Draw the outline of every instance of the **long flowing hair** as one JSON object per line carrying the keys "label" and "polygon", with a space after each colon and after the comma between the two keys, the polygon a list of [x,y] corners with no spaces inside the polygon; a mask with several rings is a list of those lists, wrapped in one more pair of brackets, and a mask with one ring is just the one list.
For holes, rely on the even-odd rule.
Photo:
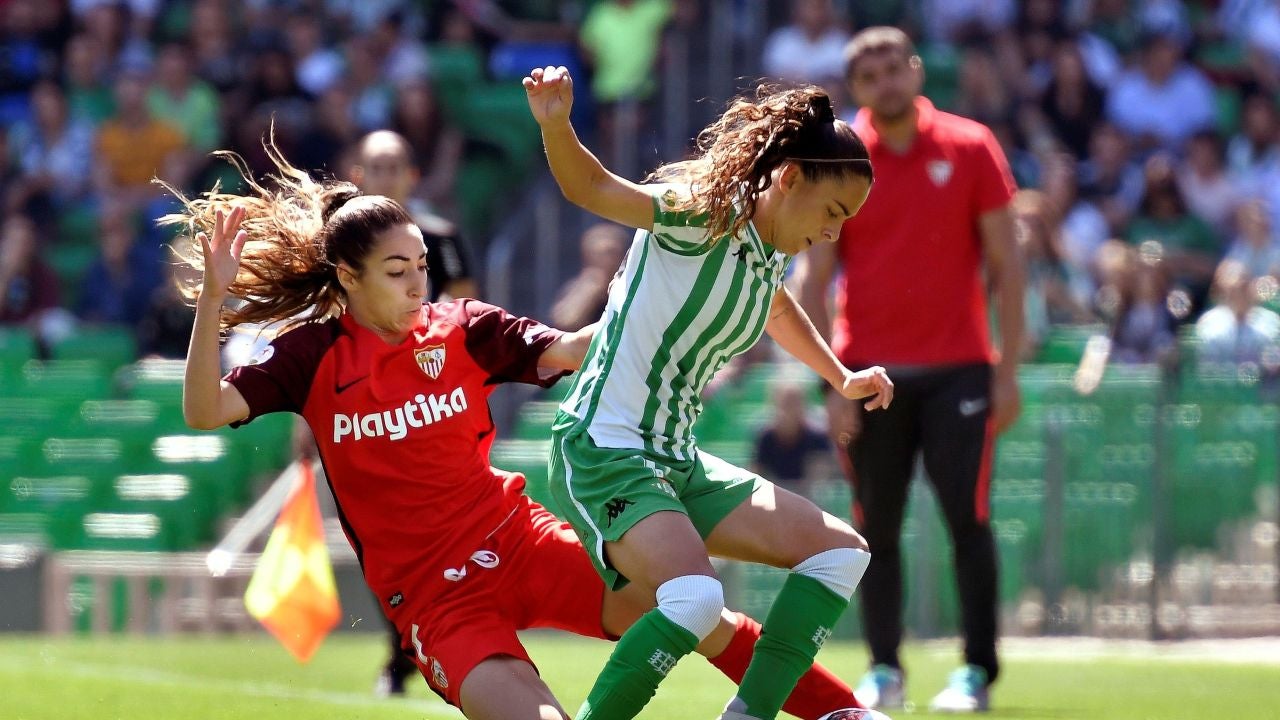
{"label": "long flowing hair", "polygon": [[[386,197],[361,195],[358,187],[348,182],[315,180],[307,173],[289,164],[270,137],[263,144],[276,170],[260,184],[239,155],[225,150],[213,154],[235,166],[247,188],[243,194],[224,193],[218,185],[192,199],[168,183],[159,182],[183,203],[183,211],[160,217],[159,224],[182,226],[181,235],[173,244],[180,261],[203,274],[203,256],[197,233],[212,235],[217,209],[228,213],[233,206],[247,211],[241,227],[248,234],[237,274],[228,291],[234,299],[222,312],[221,325],[226,330],[241,324],[287,321],[287,326],[340,314],[347,300],[335,270],[342,262],[359,274],[379,232],[414,220],[401,205]],[[179,279],[179,288],[185,298],[193,302],[202,290],[200,275]]]}
{"label": "long flowing hair", "polygon": [[688,195],[679,200],[676,208],[705,219],[710,239],[738,234],[755,213],[758,196],[773,183],[772,172],[787,160],[798,164],[806,181],[857,176],[872,182],[874,178],[866,146],[848,124],[835,118],[829,95],[818,86],[808,85],[785,89],[763,83],[757,87],[754,98],[742,97],[732,100],[725,112],[698,135],[696,157],[663,165],[651,173],[645,182],[673,183],[688,188]]}

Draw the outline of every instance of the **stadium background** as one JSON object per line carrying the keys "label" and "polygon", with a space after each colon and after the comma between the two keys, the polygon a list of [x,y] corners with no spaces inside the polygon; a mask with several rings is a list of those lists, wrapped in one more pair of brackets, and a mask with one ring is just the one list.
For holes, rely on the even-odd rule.
{"label": "stadium background", "polygon": [[[632,10],[665,10],[666,20],[651,27],[611,12],[624,2],[584,1],[131,0],[0,0],[0,497],[0,630],[88,633],[250,629],[239,600],[245,577],[210,580],[193,560],[214,544],[290,458],[290,418],[267,418],[245,432],[194,433],[182,425],[178,395],[190,317],[170,287],[169,235],[153,223],[174,204],[146,181],[155,173],[190,192],[236,179],[205,153],[232,147],[260,172],[266,166],[259,142],[272,120],[284,154],[303,166],[345,177],[354,141],[370,129],[395,128],[411,139],[424,177],[414,195],[460,227],[484,299],[542,318],[580,265],[578,238],[594,221],[562,201],[546,171],[519,79],[533,65],[568,64],[578,79],[577,125],[609,165],[632,179],[687,150],[691,136],[752,79],[783,70],[826,85],[849,114],[838,63],[817,52],[860,27],[887,22],[909,29],[925,61],[927,93],[939,106],[989,123],[1003,143],[1024,193],[1016,207],[1028,264],[1031,339],[1020,374],[1025,412],[998,445],[992,488],[1005,634],[1161,638],[1279,635],[1276,373],[1280,368],[1280,256],[1280,5],[1266,0],[870,1],[798,2],[634,0]],[[717,383],[699,439],[717,454],[748,465],[756,433],[772,414],[771,389],[781,380],[813,386],[810,378],[766,347]],[[947,543],[930,496],[918,482],[908,521],[909,626],[918,639],[954,634],[957,622]],[[546,430],[556,397],[512,390],[498,395],[495,465],[528,473],[535,497],[544,472]],[[1220,297],[1213,283],[1244,267],[1258,342],[1223,353],[1201,317]],[[725,567],[731,602],[760,615],[781,581],[773,571]],[[1077,371],[1090,336],[1111,335],[1115,349],[1094,393],[1079,393]],[[335,524],[331,542],[348,614],[372,613]],[[824,509],[848,517],[849,489],[834,477],[805,487]],[[1169,48],[1177,63],[1165,84],[1146,81]],[[802,43],[804,13],[832,36]],[[811,47],[813,62],[794,68],[795,47]],[[1138,322],[1135,308],[1150,310],[1159,321]],[[851,612],[840,635],[857,636]]]}

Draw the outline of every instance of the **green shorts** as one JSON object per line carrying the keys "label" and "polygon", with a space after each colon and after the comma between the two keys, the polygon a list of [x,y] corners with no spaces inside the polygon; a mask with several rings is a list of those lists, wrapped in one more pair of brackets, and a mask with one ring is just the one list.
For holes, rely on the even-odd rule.
{"label": "green shorts", "polygon": [[683,461],[639,449],[597,447],[585,430],[553,431],[549,463],[549,486],[554,511],[573,526],[598,572],[610,589],[618,590],[629,582],[611,566],[605,554],[605,543],[617,540],[642,519],[659,511],[676,511],[687,515],[703,539],[735,508],[766,482],[759,476],[698,449],[695,460]]}

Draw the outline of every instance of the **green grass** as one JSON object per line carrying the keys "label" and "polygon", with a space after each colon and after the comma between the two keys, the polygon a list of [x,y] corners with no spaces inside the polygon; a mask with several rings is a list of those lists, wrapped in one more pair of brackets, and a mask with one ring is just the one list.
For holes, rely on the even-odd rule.
{"label": "green grass", "polygon": [[[447,720],[462,717],[439,702],[421,681],[412,685],[409,699],[377,700],[369,692],[384,650],[379,636],[343,635],[331,637],[308,666],[299,666],[266,635],[224,637],[134,638],[119,636],[55,639],[38,636],[0,637],[0,716],[9,720],[299,720],[306,718]],[[1280,663],[1217,662],[1188,653],[1146,649],[1135,652],[1081,652],[1073,647],[1022,641],[1005,657],[1005,673],[993,696],[992,720],[1162,720],[1195,716],[1275,720],[1279,711]],[[550,686],[572,712],[582,700],[611,646],[604,643],[548,633],[527,636],[529,648]],[[641,718],[671,720],[712,720],[732,691],[730,683],[699,658],[693,656],[675,670]],[[951,644],[908,647],[905,660],[911,674],[908,691],[911,700],[923,707],[956,661]],[[866,665],[861,645],[832,643],[823,651],[822,660],[849,680]],[[923,712],[898,712],[895,718],[936,718]]]}

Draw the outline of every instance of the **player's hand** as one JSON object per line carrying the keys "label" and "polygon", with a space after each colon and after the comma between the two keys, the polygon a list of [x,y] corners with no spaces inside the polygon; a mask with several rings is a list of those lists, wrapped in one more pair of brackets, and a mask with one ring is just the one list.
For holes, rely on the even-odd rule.
{"label": "player's hand", "polygon": [[998,434],[1003,432],[1015,423],[1021,411],[1021,403],[1020,392],[1015,371],[1003,371],[996,369],[992,390],[992,414],[994,430]]}
{"label": "player's hand", "polygon": [[535,68],[522,81],[527,94],[530,109],[536,121],[541,125],[553,124],[568,121],[573,102],[573,82],[566,67],[547,66],[546,68]]}
{"label": "player's hand", "polygon": [[842,385],[836,388],[846,398],[851,399],[872,398],[863,405],[867,411],[889,407],[893,396],[894,386],[883,367],[879,366],[875,366],[858,372],[846,371],[842,380]]}
{"label": "player's hand", "polygon": [[227,215],[221,210],[216,211],[212,239],[204,232],[198,233],[197,238],[201,245],[203,257],[204,273],[202,296],[220,300],[224,298],[238,272],[242,250],[248,235],[239,228],[245,216],[244,208],[236,207]]}

